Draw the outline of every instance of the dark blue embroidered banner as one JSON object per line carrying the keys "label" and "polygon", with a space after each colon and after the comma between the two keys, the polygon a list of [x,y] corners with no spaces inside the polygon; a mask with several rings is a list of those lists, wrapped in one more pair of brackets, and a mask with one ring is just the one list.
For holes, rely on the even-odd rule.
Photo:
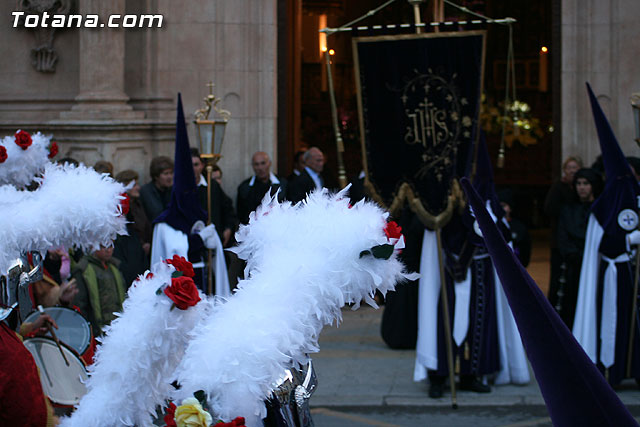
{"label": "dark blue embroidered banner", "polygon": [[472,139],[476,138],[479,109],[481,98],[484,51],[484,31],[354,38],[354,50],[359,97],[360,122],[365,166],[368,180],[375,191],[374,198],[389,207],[407,192],[401,187],[408,185],[427,213],[435,216],[445,211],[454,178],[465,174],[466,162]]}

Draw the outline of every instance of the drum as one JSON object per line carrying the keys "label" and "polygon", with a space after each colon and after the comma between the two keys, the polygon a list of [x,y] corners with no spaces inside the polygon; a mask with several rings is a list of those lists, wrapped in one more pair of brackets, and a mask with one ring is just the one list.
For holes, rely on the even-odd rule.
{"label": "drum", "polygon": [[38,368],[44,394],[49,398],[54,405],[64,407],[71,407],[77,404],[86,391],[85,383],[88,377],[84,363],[71,348],[61,343],[62,350],[69,364],[65,363],[60,351],[54,340],[46,337],[35,337],[24,340],[24,345],[31,353]]}
{"label": "drum", "polygon": [[[83,356],[88,353],[91,353],[88,359],[83,358],[87,364],[90,364],[93,353],[94,342],[90,325],[88,321],[79,313],[73,309],[62,307],[48,307],[43,310],[56,321],[58,328],[55,332],[59,340],[73,349],[80,355]],[[37,311],[30,314],[25,320],[25,322],[33,322],[41,315]],[[48,332],[46,336],[50,336]]]}

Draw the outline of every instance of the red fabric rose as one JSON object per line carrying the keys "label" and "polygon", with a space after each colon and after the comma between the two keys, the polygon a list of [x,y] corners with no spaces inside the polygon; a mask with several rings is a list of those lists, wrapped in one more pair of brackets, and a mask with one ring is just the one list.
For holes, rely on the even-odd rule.
{"label": "red fabric rose", "polygon": [[154,277],[153,273],[150,272],[146,274],[145,279],[147,279],[148,280],[153,278]]}
{"label": "red fabric rose", "polygon": [[183,257],[178,255],[174,255],[172,259],[165,260],[166,263],[174,266],[176,270],[182,272],[184,276],[192,277],[196,276],[193,269],[192,264]]}
{"label": "red fabric rose", "polygon": [[401,233],[402,229],[395,221],[392,221],[388,222],[384,230],[385,234],[386,235],[388,239],[398,239],[400,238],[402,234]]}
{"label": "red fabric rose", "polygon": [[32,143],[32,139],[29,133],[21,130],[15,134],[15,143],[19,146],[24,150],[26,150]]}
{"label": "red fabric rose", "polygon": [[196,305],[201,299],[198,294],[198,290],[193,280],[189,277],[185,276],[170,279],[172,284],[164,289],[164,293],[173,301],[178,309],[185,310],[189,307]]}
{"label": "red fabric rose", "polygon": [[121,214],[121,215],[125,216],[128,214],[130,206],[130,201],[129,196],[125,193],[121,193],[120,196],[124,197],[124,198],[120,200]]}
{"label": "red fabric rose", "polygon": [[51,159],[57,155],[59,151],[59,150],[58,146],[56,142],[52,142],[49,148],[49,153],[48,158]]}
{"label": "red fabric rose", "polygon": [[166,427],[177,427],[177,425],[175,421],[175,415],[176,405],[172,402],[171,402],[168,408],[164,417],[164,421],[166,425]]}
{"label": "red fabric rose", "polygon": [[0,146],[0,163],[4,163],[8,157],[7,154],[6,148],[4,146]]}
{"label": "red fabric rose", "polygon": [[231,421],[232,422],[226,423],[221,421],[215,424],[214,427],[244,427],[245,425],[245,419],[242,417],[238,417]]}

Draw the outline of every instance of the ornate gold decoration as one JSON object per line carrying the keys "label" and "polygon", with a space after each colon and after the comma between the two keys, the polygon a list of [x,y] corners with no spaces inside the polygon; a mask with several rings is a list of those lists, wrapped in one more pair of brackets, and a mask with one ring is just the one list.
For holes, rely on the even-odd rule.
{"label": "ornate gold decoration", "polygon": [[502,114],[498,106],[484,104],[480,116],[480,121],[482,129],[488,134],[499,135],[504,124],[504,143],[507,148],[511,148],[514,144],[518,143],[525,147],[536,144],[544,137],[545,132],[540,122],[540,120],[531,116],[530,107],[527,103],[517,100],[507,104],[507,115]]}
{"label": "ornate gold decoration", "polygon": [[420,200],[415,194],[410,185],[406,182],[401,184],[390,206],[387,207],[373,185],[366,177],[364,182],[365,190],[372,200],[384,207],[394,216],[398,216],[406,200],[411,209],[418,217],[425,227],[434,230],[444,227],[450,219],[456,207],[462,211],[466,205],[466,200],[459,184],[455,178],[452,182],[451,192],[448,198],[447,205],[444,211],[437,215],[433,215],[426,210]]}
{"label": "ornate gold decoration", "polygon": [[206,85],[209,89],[209,93],[203,100],[205,103],[205,107],[197,110],[194,112],[195,120],[198,121],[203,121],[208,120],[209,115],[212,109],[225,121],[228,121],[231,117],[231,113],[227,110],[222,109],[217,107],[221,99],[216,97],[213,93],[213,87],[215,86],[211,81]]}

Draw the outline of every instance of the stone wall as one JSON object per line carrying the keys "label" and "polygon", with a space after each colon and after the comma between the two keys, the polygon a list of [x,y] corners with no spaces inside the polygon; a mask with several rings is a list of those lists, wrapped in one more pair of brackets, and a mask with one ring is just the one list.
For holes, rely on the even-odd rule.
{"label": "stone wall", "polygon": [[233,113],[226,134],[220,165],[224,172],[224,188],[232,198],[239,182],[251,173],[250,156],[255,151],[263,149],[277,159],[276,138],[276,0],[227,0],[180,2],[169,0],[71,0],[71,13],[97,13],[103,18],[111,14],[160,14],[164,16],[162,28],[146,29],[67,28],[55,31],[52,44],[58,56],[54,72],[39,72],[31,65],[30,52],[45,35],[42,29],[13,28],[11,12],[19,8],[18,2],[0,2],[0,15],[5,23],[0,29],[0,53],[3,59],[0,63],[0,133],[6,135],[19,128],[53,134],[62,149],[59,157],[69,155],[89,164],[101,159],[113,161],[116,171],[132,168],[140,173],[145,182],[148,178],[148,166],[152,156],[173,153],[176,94],[181,91],[192,145],[197,144],[192,123],[194,110],[203,106],[202,99],[208,92],[206,82],[214,81],[214,94],[222,99],[221,106]]}
{"label": "stone wall", "polygon": [[562,90],[562,158],[578,154],[589,166],[600,153],[599,145],[585,86],[585,81],[590,83],[611,123],[612,127],[625,154],[638,156],[640,152],[634,139],[635,135],[632,112],[629,100],[631,93],[640,92],[640,69],[638,41],[640,37],[640,3],[636,0],[562,0],[562,24],[561,28],[562,48],[561,84]]}

